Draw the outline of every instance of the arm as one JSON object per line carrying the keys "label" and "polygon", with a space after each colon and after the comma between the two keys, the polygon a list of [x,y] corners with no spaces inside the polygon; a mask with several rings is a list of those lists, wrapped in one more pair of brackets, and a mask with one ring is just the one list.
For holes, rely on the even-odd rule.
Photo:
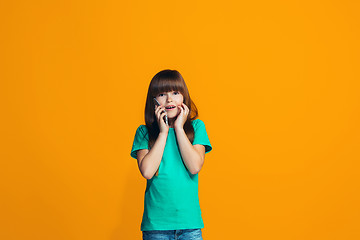
{"label": "arm", "polygon": [[157,138],[155,143],[151,149],[150,151],[147,149],[142,149],[137,151],[137,156],[138,166],[141,173],[143,177],[147,179],[151,179],[152,178],[159,167],[163,154],[166,142],[167,137],[167,133],[160,133]]}
{"label": "arm", "polygon": [[205,156],[205,148],[204,146],[199,144],[193,145],[192,145],[187,136],[184,130],[185,129],[178,127],[180,128],[175,128],[176,135],[181,154],[182,157],[185,164],[187,168],[190,172],[192,174],[197,174],[201,169],[203,165]]}

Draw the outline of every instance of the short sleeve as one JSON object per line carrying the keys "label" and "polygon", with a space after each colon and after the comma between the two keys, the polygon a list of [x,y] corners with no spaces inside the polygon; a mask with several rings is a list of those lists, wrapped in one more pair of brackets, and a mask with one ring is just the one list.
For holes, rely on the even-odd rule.
{"label": "short sleeve", "polygon": [[193,145],[197,144],[204,145],[205,147],[205,153],[207,153],[211,151],[212,149],[206,130],[205,125],[203,121],[199,119],[193,120],[193,125],[195,134],[193,143],[192,143]]}
{"label": "short sleeve", "polygon": [[148,141],[149,141],[147,128],[146,127],[145,125],[141,125],[137,128],[133,143],[130,155],[134,158],[137,159],[137,150],[144,149],[148,149]]}

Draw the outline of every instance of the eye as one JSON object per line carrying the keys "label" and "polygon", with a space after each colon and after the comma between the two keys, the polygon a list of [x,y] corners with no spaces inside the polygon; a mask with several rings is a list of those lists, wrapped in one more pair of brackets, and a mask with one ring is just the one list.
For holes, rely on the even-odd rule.
{"label": "eye", "polygon": [[160,97],[164,95],[165,94],[161,93],[157,95]]}
{"label": "eye", "polygon": [[177,95],[180,93],[176,91],[175,90],[174,94]]}

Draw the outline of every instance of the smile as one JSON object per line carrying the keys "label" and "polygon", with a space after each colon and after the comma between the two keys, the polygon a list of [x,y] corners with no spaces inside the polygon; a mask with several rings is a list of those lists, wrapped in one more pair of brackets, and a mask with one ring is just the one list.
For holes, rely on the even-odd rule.
{"label": "smile", "polygon": [[173,108],[166,108],[166,111],[170,111],[176,109],[176,107],[171,107]]}

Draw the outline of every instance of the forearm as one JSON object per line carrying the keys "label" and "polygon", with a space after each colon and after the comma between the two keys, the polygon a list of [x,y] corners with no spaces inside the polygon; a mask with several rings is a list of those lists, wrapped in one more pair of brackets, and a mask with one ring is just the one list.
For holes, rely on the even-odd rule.
{"label": "forearm", "polygon": [[160,133],[153,146],[151,149],[145,156],[141,162],[140,167],[143,176],[148,179],[151,179],[159,167],[163,154],[166,143],[167,135],[168,134]]}
{"label": "forearm", "polygon": [[202,166],[203,161],[200,154],[197,152],[189,140],[183,128],[177,128],[179,129],[175,129],[178,143],[183,161],[187,168],[190,172],[191,174],[195,174],[199,172]]}

